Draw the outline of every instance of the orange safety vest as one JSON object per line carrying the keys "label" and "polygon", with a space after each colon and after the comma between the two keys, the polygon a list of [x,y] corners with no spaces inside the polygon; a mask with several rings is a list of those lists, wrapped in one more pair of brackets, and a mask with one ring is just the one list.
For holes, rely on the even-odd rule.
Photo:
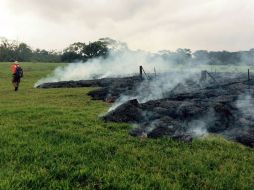
{"label": "orange safety vest", "polygon": [[15,74],[16,72],[17,67],[19,67],[19,64],[12,64],[11,66],[11,70],[12,74]]}

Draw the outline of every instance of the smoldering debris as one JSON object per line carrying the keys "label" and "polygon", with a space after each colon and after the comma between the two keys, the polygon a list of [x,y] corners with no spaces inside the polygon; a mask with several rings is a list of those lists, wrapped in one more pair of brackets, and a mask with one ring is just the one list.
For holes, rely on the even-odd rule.
{"label": "smoldering debris", "polygon": [[[178,136],[181,141],[190,142],[194,137],[206,135],[210,133],[219,134],[230,140],[236,141],[245,145],[252,147],[254,144],[254,118],[251,111],[252,110],[250,101],[254,102],[250,96],[243,95],[247,93],[253,94],[253,90],[247,91],[249,87],[253,88],[254,84],[253,80],[247,81],[245,77],[224,78],[220,76],[217,77],[218,84],[200,84],[200,88],[197,88],[197,84],[193,83],[185,83],[185,88],[183,85],[179,85],[169,92],[168,91],[167,97],[162,99],[149,101],[144,103],[140,103],[135,99],[127,102],[105,115],[103,119],[107,121],[136,123],[140,126],[130,131],[130,135],[137,136],[145,136],[153,138],[158,138],[164,136],[174,138]],[[124,114],[130,112],[132,114]]]}
{"label": "smoldering debris", "polygon": [[132,86],[142,80],[139,78],[141,77],[135,76],[131,77],[115,78],[105,78],[90,80],[69,81],[62,81],[58,82],[44,83],[37,86],[37,88],[68,88],[87,87],[108,87],[112,86],[116,88],[123,86],[123,85]]}
{"label": "smoldering debris", "polygon": [[[166,86],[158,97],[154,96],[146,101],[139,98],[141,95],[146,96],[154,90],[159,91],[162,86],[155,87],[156,81],[161,79],[143,80],[137,76],[133,77],[102,79],[85,81],[73,81],[43,84],[39,86],[40,88],[63,87],[97,86],[102,87],[89,93],[93,98],[110,102],[123,102],[109,111],[103,118],[107,122],[127,122],[138,126],[128,133],[133,136],[154,138],[167,137],[186,142],[191,142],[193,138],[210,134],[219,134],[230,140],[235,141],[250,147],[254,147],[254,118],[252,113],[254,102],[253,96],[254,80],[250,80],[246,79],[246,74],[217,73],[213,74],[214,79],[204,81],[200,81],[200,75],[192,75],[183,79],[173,85]],[[170,80],[166,82],[170,83]]]}
{"label": "smoldering debris", "polygon": [[101,100],[109,102],[114,102],[123,94],[132,94],[136,91],[135,90],[140,84],[143,80],[138,76],[131,76],[133,77],[113,78],[106,78],[90,80],[70,81],[66,81],[49,83],[45,83],[38,86],[36,87],[39,88],[68,88],[89,87],[102,87],[88,93],[92,98],[94,100]]}

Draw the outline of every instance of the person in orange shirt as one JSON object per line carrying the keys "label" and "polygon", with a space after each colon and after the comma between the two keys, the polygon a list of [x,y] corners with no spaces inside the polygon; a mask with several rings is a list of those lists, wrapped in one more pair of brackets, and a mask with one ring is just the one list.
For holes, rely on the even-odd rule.
{"label": "person in orange shirt", "polygon": [[12,83],[14,87],[14,90],[17,91],[19,87],[20,80],[23,76],[23,70],[19,64],[18,61],[16,61],[11,65],[12,79]]}

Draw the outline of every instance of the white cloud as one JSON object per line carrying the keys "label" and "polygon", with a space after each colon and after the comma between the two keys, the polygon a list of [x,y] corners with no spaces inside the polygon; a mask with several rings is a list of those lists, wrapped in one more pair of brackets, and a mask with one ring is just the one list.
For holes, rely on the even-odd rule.
{"label": "white cloud", "polygon": [[224,50],[232,50],[249,49],[254,47],[254,39],[252,35],[254,31],[254,14],[252,10],[254,6],[254,1],[250,0],[212,0],[208,1],[200,0],[123,0],[71,0],[67,1],[57,0],[0,0],[0,23],[1,27],[0,36],[4,36],[10,38],[24,41],[35,47],[51,49],[61,49],[65,47],[69,44],[76,41],[84,41],[86,42],[96,40],[102,37],[111,37],[128,43],[131,48],[138,49],[143,49],[155,51],[162,49],[175,49],[181,47],[185,47],[193,49]]}

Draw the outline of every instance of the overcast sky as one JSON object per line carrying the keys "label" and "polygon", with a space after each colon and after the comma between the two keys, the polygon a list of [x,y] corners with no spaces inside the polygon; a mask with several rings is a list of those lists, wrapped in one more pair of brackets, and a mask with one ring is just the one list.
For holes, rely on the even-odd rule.
{"label": "overcast sky", "polygon": [[98,40],[99,38],[108,37],[128,43],[130,49],[140,49],[152,51],[156,51],[165,49],[172,50],[179,48],[189,48],[193,50],[201,49],[214,50],[247,50],[254,47],[254,0],[0,0],[0,37],[26,42],[34,48],[56,49],[60,50],[72,43],[77,41],[86,42]]}

